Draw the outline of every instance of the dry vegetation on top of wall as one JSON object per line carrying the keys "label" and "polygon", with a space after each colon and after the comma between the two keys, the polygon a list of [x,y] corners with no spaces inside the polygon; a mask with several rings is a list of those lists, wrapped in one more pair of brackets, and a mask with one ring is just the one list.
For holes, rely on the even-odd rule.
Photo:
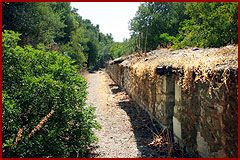
{"label": "dry vegetation on top of wall", "polygon": [[217,81],[217,88],[223,86],[221,85],[226,84],[230,76],[231,72],[235,72],[233,75],[237,76],[238,64],[238,46],[229,45],[225,47],[219,48],[206,48],[208,49],[194,48],[184,49],[172,51],[169,49],[162,49],[156,50],[149,52],[145,55],[135,54],[117,59],[110,63],[121,63],[120,65],[131,67],[135,70],[135,74],[141,76],[147,73],[149,77],[155,76],[157,67],[168,67],[172,68],[172,73],[184,75],[180,82],[182,87],[187,89],[190,81],[201,82],[210,82]]}

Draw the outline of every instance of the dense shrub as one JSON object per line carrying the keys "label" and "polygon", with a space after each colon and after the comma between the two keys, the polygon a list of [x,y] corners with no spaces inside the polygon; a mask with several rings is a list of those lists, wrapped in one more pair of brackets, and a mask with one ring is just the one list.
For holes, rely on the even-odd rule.
{"label": "dense shrub", "polygon": [[83,77],[79,75],[77,69],[72,65],[72,61],[68,58],[56,52],[46,52],[34,49],[30,46],[21,47],[17,45],[20,36],[12,31],[5,31],[2,36],[3,84],[3,129],[2,127],[3,153],[3,157],[82,157],[86,151],[87,147],[97,139],[93,132],[93,128],[98,128],[94,114],[94,109],[85,105],[86,94],[86,82]]}
{"label": "dense shrub", "polygon": [[164,34],[160,34],[159,38],[160,46],[165,48],[169,46],[167,45],[173,45],[174,41],[175,41],[175,37],[173,36],[171,36],[167,33],[162,33]]}

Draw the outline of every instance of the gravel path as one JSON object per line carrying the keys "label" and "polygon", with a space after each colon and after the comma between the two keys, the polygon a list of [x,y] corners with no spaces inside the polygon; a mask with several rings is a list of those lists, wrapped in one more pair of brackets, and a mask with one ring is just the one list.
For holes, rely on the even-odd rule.
{"label": "gravel path", "polygon": [[153,141],[154,133],[159,133],[156,124],[151,121],[147,113],[142,110],[137,106],[135,102],[130,99],[127,94],[118,87],[109,77],[104,70],[93,73],[84,74],[88,82],[88,91],[89,93],[87,101],[88,104],[96,107],[96,111],[97,121],[101,124],[101,129],[95,132],[99,140],[93,147],[89,157],[119,158],[149,157],[166,157],[166,152],[161,151],[161,149],[149,147],[148,143],[149,144]]}

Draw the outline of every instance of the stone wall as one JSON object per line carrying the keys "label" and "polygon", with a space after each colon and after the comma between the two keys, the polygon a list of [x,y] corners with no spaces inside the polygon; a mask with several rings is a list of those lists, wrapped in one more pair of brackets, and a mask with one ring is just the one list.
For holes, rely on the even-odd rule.
{"label": "stone wall", "polygon": [[238,110],[237,93],[237,72],[231,73],[231,77],[217,89],[209,86],[220,84],[216,82],[212,83],[213,82],[196,83],[193,79],[189,82],[187,90],[183,88],[179,81],[183,76],[183,74],[168,74],[160,75],[156,72],[154,72],[146,66],[142,65],[135,65],[135,63],[128,63],[121,61],[122,62],[108,64],[106,70],[112,79],[122,88],[128,93],[130,97],[136,101],[139,105],[141,107],[148,112],[150,116],[163,126],[168,128],[173,131],[174,137],[174,141],[181,144],[192,157],[237,157],[237,132],[238,124],[237,114]]}

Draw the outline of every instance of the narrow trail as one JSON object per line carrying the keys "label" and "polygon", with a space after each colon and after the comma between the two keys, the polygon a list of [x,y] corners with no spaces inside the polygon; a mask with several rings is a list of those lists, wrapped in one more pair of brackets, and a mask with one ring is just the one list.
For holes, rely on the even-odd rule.
{"label": "narrow trail", "polygon": [[101,124],[101,129],[95,132],[99,140],[93,147],[89,157],[119,158],[149,157],[167,157],[158,149],[149,147],[148,144],[152,142],[154,136],[153,132],[157,133],[156,127],[150,119],[147,113],[142,110],[138,107],[134,101],[131,101],[127,94],[118,87],[111,79],[104,70],[102,71],[98,71],[94,73],[89,73],[85,74],[85,78],[87,79],[88,83],[88,95],[87,104],[96,107],[96,113],[97,121]]}

